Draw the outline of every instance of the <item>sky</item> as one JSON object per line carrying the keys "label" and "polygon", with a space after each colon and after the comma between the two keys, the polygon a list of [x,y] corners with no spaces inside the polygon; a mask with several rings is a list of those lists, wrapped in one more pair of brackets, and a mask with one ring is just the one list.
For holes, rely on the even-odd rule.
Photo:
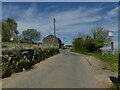
{"label": "sky", "polygon": [[119,2],[119,0],[99,0],[101,1],[97,0],[0,0],[3,2],[34,2],[32,1],[37,2]]}
{"label": "sky", "polygon": [[89,34],[92,28],[93,29],[94,27],[98,27],[100,26],[110,31],[114,31],[115,47],[119,46],[118,45],[118,3],[116,2],[3,2],[2,5],[2,18],[5,19],[9,17],[9,18],[13,18],[18,24],[18,26],[17,28],[20,33],[25,30],[29,28],[34,28],[41,32],[42,38],[41,36],[41,40],[45,37],[50,34],[53,34],[54,26],[53,22],[53,18],[56,18],[56,35],[66,44],[71,44],[73,40],[73,38],[81,34],[78,33],[87,34]]}

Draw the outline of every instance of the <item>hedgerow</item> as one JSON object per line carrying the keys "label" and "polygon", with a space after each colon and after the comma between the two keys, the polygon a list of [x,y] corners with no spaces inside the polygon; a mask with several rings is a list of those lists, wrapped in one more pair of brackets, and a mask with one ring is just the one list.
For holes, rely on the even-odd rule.
{"label": "hedgerow", "polygon": [[22,72],[24,69],[27,70],[29,69],[37,63],[38,63],[43,60],[45,60],[45,59],[50,57],[51,56],[55,55],[59,53],[59,49],[57,48],[34,48],[32,49],[22,49],[6,50],[2,51],[2,55],[1,58],[2,56],[2,61],[1,65],[2,69],[2,78],[8,77],[12,75],[12,73]]}

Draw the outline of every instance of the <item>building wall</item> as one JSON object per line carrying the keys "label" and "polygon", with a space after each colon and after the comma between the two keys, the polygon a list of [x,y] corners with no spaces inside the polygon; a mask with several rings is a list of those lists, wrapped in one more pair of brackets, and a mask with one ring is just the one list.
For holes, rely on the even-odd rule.
{"label": "building wall", "polygon": [[52,35],[50,35],[46,37],[43,39],[43,45],[50,47],[55,47],[59,48],[59,42],[58,38]]}

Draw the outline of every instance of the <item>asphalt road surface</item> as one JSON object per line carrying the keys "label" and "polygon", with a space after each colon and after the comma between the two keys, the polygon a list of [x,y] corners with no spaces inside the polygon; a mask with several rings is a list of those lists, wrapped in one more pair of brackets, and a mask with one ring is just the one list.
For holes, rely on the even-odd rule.
{"label": "asphalt road surface", "polygon": [[84,56],[71,53],[66,50],[62,50],[60,54],[53,56],[46,60],[41,62],[34,66],[34,69],[29,70],[31,71],[26,71],[18,73],[17,75],[12,75],[14,76],[7,78],[7,83],[6,81],[5,83],[6,79],[4,81],[3,79],[3,88],[102,88],[102,87],[95,77],[94,78],[95,73],[93,69],[84,57]]}

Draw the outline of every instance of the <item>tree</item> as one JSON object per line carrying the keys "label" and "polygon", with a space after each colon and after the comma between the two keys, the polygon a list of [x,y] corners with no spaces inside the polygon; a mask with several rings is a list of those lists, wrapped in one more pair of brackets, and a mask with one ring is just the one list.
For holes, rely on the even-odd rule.
{"label": "tree", "polygon": [[80,52],[81,51],[97,52],[100,51],[100,47],[101,48],[108,45],[110,41],[108,37],[108,30],[105,29],[101,27],[96,27],[98,28],[95,28],[91,30],[91,34],[89,35],[78,34],[81,36],[79,36],[73,40],[72,51]]}
{"label": "tree", "polygon": [[104,46],[108,45],[109,42],[108,37],[108,30],[105,29],[101,27],[98,27],[91,30],[91,32],[92,35],[91,36],[93,40],[92,39],[92,44],[94,44],[94,51],[99,51],[101,47],[102,48]]}
{"label": "tree", "polygon": [[77,37],[79,38],[75,38],[73,41],[72,51],[81,52],[79,51],[84,51],[85,47],[84,44],[84,40],[85,39],[81,38]]}
{"label": "tree", "polygon": [[41,33],[35,29],[31,28],[33,29],[28,29],[22,32],[22,34],[24,38],[29,40],[31,43],[35,40],[39,40],[41,35]]}
{"label": "tree", "polygon": [[2,21],[0,21],[0,41],[1,43],[2,35]]}
{"label": "tree", "polygon": [[9,18],[5,20],[2,20],[2,41],[10,41],[10,38],[15,36],[15,35],[19,33],[17,30],[17,25],[16,21],[10,18]]}

